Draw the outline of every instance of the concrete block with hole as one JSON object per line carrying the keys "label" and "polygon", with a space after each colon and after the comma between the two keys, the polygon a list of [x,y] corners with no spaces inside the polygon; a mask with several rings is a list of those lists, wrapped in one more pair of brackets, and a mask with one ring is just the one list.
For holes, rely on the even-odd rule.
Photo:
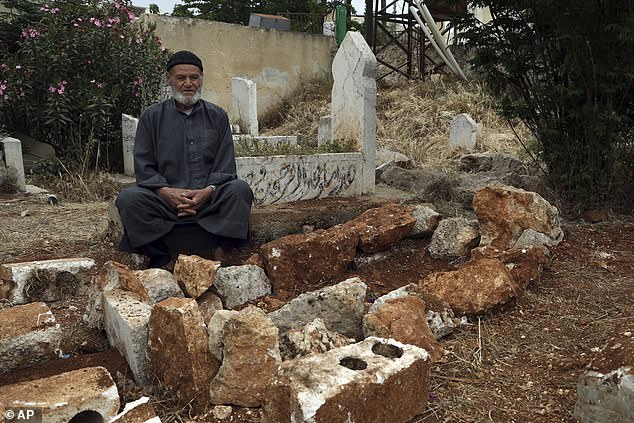
{"label": "concrete block with hole", "polygon": [[383,338],[370,337],[361,342],[328,351],[322,354],[311,355],[282,363],[281,367],[273,381],[264,408],[264,423],[293,422],[329,423],[333,422],[368,423],[405,423],[424,411],[427,405],[430,383],[430,358],[426,351],[418,347]]}
{"label": "concrete block with hole", "polygon": [[103,367],[91,367],[72,371],[45,378],[3,386],[0,390],[0,412],[4,414],[12,408],[27,408],[42,414],[33,416],[33,420],[9,419],[5,421],[37,421],[49,423],[85,422],[109,422],[116,414],[120,405],[118,389],[108,371]]}
{"label": "concrete block with hole", "polygon": [[70,295],[75,294],[78,286],[77,276],[82,272],[90,270],[95,264],[94,260],[87,258],[69,258],[62,259],[13,263],[0,264],[0,299],[6,299],[13,304],[24,304],[33,299],[44,301],[57,300],[66,294]]}
{"label": "concrete block with hole", "polygon": [[60,326],[47,305],[41,302],[11,307],[0,311],[0,374],[5,373],[40,362],[58,358],[62,333]]}

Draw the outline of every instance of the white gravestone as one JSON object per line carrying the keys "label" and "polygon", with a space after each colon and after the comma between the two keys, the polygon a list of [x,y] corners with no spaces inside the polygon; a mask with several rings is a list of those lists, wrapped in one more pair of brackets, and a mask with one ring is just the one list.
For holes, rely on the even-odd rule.
{"label": "white gravestone", "polygon": [[465,113],[459,115],[451,122],[450,127],[449,146],[455,148],[463,148],[471,151],[475,150],[477,133],[479,128],[478,124],[467,114]]}
{"label": "white gravestone", "polygon": [[257,86],[255,82],[244,78],[232,77],[232,94],[233,98],[232,107],[232,120],[241,122],[241,128],[247,134],[255,136],[259,135],[258,121],[257,116]]}
{"label": "white gravestone", "polygon": [[375,173],[374,162],[376,151],[376,100],[377,90],[376,86],[377,60],[362,35],[357,32],[348,32],[335,57],[332,64],[333,80],[331,109],[332,115],[332,140],[353,140],[364,155],[364,164],[362,180],[364,194],[374,193]]}
{"label": "white gravestone", "polygon": [[332,120],[331,116],[322,116],[319,121],[318,130],[318,146],[320,146],[331,142],[331,126]]}
{"label": "white gravestone", "polygon": [[12,179],[14,178],[17,188],[21,191],[26,191],[26,185],[21,143],[19,139],[7,137],[0,141],[4,154],[4,158],[8,175]]}
{"label": "white gravestone", "polygon": [[125,175],[131,176],[135,176],[134,165],[134,143],[136,131],[138,123],[138,119],[126,114],[122,114],[122,146],[123,150],[124,172]]}

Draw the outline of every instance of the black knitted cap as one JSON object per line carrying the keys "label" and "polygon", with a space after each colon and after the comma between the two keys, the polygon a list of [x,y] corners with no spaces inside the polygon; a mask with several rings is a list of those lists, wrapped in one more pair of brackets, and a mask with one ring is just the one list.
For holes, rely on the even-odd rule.
{"label": "black knitted cap", "polygon": [[188,64],[198,66],[202,73],[203,69],[202,60],[197,56],[193,53],[189,51],[180,51],[173,54],[168,60],[166,66],[166,71],[169,71],[173,66],[181,64]]}

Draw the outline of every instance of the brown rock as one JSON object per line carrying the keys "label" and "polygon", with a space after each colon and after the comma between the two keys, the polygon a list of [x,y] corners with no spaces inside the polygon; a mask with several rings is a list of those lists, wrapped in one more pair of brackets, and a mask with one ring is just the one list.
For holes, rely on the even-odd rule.
{"label": "brown rock", "polygon": [[541,275],[543,268],[551,262],[546,249],[540,247],[514,248],[507,250],[501,250],[490,246],[475,248],[471,254],[472,260],[478,260],[484,258],[495,258],[501,260],[509,269],[514,280],[523,291],[530,283],[538,279]]}
{"label": "brown rock", "polygon": [[343,225],[338,225],[327,230],[318,230],[309,234],[299,234],[286,236],[261,246],[260,254],[264,261],[267,274],[271,281],[274,293],[283,298],[293,297],[298,293],[309,291],[324,285],[340,281],[355,256],[360,235],[353,228]]}
{"label": "brown rock", "polygon": [[532,229],[547,236],[556,242],[562,241],[563,235],[560,224],[559,213],[556,207],[551,205],[537,193],[499,184],[495,184],[483,188],[477,191],[473,199],[473,205],[474,211],[480,224],[481,236],[480,246],[490,245],[502,249],[511,248],[526,229]]}
{"label": "brown rock", "polygon": [[265,269],[265,265],[264,261],[260,255],[256,253],[252,255],[242,264],[245,265],[254,265],[259,267]]}
{"label": "brown rock", "polygon": [[220,364],[209,351],[206,331],[201,313],[195,300],[187,298],[169,298],[155,305],[150,316],[148,340],[148,370],[150,377],[157,381],[159,385],[175,393],[183,404],[191,403],[195,413],[203,413],[209,402],[209,383],[217,372]]}
{"label": "brown rock", "polygon": [[609,216],[605,210],[597,209],[592,209],[594,210],[589,210],[582,213],[581,218],[583,221],[591,223],[597,223],[604,222],[609,220]]}
{"label": "brown rock", "polygon": [[470,316],[482,314],[501,304],[505,303],[518,295],[520,289],[513,279],[506,265],[497,259],[482,259],[467,262],[458,270],[446,272],[439,272],[428,275],[420,284],[421,288],[447,301],[456,315],[466,315]]}
{"label": "brown rock", "polygon": [[62,332],[60,326],[47,305],[41,302],[15,306],[0,311],[0,374],[9,372],[32,364],[57,358],[62,337]]}
{"label": "brown rock", "polygon": [[372,209],[366,211],[356,218],[344,224],[355,229],[359,234],[359,248],[366,253],[373,253],[386,250],[404,238],[409,234],[416,223],[416,219],[412,214],[412,208],[408,206],[404,206],[392,203],[389,203],[380,207]]}
{"label": "brown rock", "polygon": [[419,298],[415,296],[407,296],[399,298],[388,299],[373,312],[367,314],[363,321],[363,331],[365,337],[374,336],[382,338],[391,338],[405,344],[415,345],[427,351],[430,355],[432,362],[437,361],[442,355],[443,349],[428,326],[425,303]]}
{"label": "brown rock", "polygon": [[193,298],[197,298],[205,292],[212,284],[218,269],[221,263],[217,261],[208,260],[195,255],[179,255],[175,263],[174,270],[174,275],[186,296]]}
{"label": "brown rock", "polygon": [[212,404],[229,404],[247,407],[257,407],[262,405],[267,394],[270,381],[276,372],[281,361],[279,349],[278,330],[261,309],[250,306],[228,318],[223,327],[221,337],[223,361],[218,373],[211,383],[210,394]]}
{"label": "brown rock", "polygon": [[141,300],[149,304],[152,303],[147,290],[143,285],[135,273],[126,265],[113,261],[107,261],[102,267],[96,277],[96,286],[103,292],[119,287],[124,290],[138,294]]}

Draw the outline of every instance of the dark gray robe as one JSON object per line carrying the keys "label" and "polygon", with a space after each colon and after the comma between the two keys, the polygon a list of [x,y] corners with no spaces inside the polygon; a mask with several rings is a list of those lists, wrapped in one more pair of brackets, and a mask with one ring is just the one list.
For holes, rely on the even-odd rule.
{"label": "dark gray robe", "polygon": [[[137,186],[124,189],[119,195],[116,202],[124,226],[125,234],[120,246],[124,250],[137,252],[141,247],[164,236],[180,223],[195,223],[211,234],[243,240],[248,238],[249,219],[253,195],[247,183],[237,179],[234,149],[228,117],[224,110],[214,104],[200,100],[194,107],[189,115],[178,110],[172,98],[148,107],[140,117],[135,138],[134,157]],[[201,189],[210,185],[217,187],[208,203],[201,207],[193,217],[178,217],[176,209],[153,191],[165,187]]]}

